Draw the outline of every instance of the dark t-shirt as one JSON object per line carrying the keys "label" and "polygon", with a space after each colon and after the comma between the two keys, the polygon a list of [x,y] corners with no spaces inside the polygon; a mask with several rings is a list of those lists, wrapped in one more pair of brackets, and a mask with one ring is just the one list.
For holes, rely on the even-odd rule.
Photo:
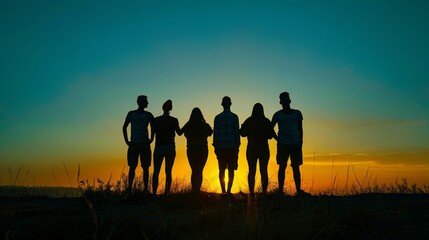
{"label": "dark t-shirt", "polygon": [[209,124],[202,122],[187,122],[183,128],[182,129],[186,138],[187,138],[187,147],[207,146],[208,142],[207,141],[207,137],[211,135],[212,135],[213,131]]}
{"label": "dark t-shirt", "polygon": [[271,139],[275,134],[274,130],[269,119],[265,118],[260,118],[248,117],[242,125],[240,131],[240,135],[244,137],[248,137],[248,147],[257,147],[268,146],[268,139]]}
{"label": "dark t-shirt", "polygon": [[155,145],[159,146],[166,145],[171,145],[175,144],[175,130],[179,128],[179,124],[178,119],[170,116],[163,115],[158,117],[154,119],[152,124],[156,138],[156,140]]}

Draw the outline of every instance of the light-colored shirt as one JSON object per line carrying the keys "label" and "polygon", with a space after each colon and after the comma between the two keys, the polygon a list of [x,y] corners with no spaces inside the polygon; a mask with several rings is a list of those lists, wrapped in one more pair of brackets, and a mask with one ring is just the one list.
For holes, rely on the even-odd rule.
{"label": "light-colored shirt", "polygon": [[240,145],[239,125],[239,121],[238,116],[230,111],[231,110],[226,109],[215,117],[214,122],[213,147],[220,149],[238,149]]}
{"label": "light-colored shirt", "polygon": [[154,118],[154,117],[151,113],[146,111],[142,112],[138,112],[137,110],[133,110],[128,113],[126,117],[126,121],[131,123],[131,143],[144,143],[148,141],[149,140],[148,133],[148,129],[147,129],[149,124]]}
{"label": "light-colored shirt", "polygon": [[303,117],[299,110],[292,109],[292,111],[289,115],[282,110],[276,112],[273,116],[272,121],[273,126],[278,123],[278,143],[287,144],[294,144],[301,143],[301,140],[299,128],[299,124],[302,123]]}

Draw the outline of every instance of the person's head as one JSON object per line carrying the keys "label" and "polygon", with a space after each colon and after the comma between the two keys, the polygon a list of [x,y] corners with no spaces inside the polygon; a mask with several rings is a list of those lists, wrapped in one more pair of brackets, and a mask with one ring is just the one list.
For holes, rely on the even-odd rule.
{"label": "person's head", "polygon": [[172,102],[170,99],[166,101],[162,106],[163,111],[166,113],[170,112],[171,111],[173,106],[172,107]]}
{"label": "person's head", "polygon": [[147,96],[143,95],[139,95],[137,99],[137,103],[140,108],[145,108],[149,105],[148,104]]}
{"label": "person's head", "polygon": [[230,97],[226,96],[224,97],[223,97],[221,105],[225,108],[223,109],[229,109],[232,104],[231,99]]}
{"label": "person's head", "polygon": [[205,120],[201,111],[198,107],[196,107],[192,110],[189,121],[192,122],[204,122],[205,124]]}
{"label": "person's head", "polygon": [[289,106],[291,102],[290,97],[288,92],[282,92],[279,96],[280,100],[280,104],[283,106]]}
{"label": "person's head", "polygon": [[264,111],[263,107],[261,103],[256,103],[253,107],[252,113],[251,117],[258,118],[265,118]]}

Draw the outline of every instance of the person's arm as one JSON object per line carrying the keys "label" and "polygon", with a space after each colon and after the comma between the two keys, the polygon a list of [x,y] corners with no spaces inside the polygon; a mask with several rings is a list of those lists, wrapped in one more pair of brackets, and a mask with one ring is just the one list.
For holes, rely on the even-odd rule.
{"label": "person's arm", "polygon": [[275,138],[273,139],[278,140],[278,137],[274,130],[274,129],[269,119],[266,119],[266,123],[267,131],[268,139],[270,139]]}
{"label": "person's arm", "polygon": [[275,132],[274,128],[275,126],[278,122],[276,116],[276,114],[274,114],[271,121],[271,127],[274,134],[273,137],[277,142],[279,140],[278,136]]}
{"label": "person's arm", "polygon": [[188,123],[184,123],[186,124],[180,129],[181,134],[184,134],[185,134],[185,137],[187,136],[187,132],[186,135],[185,132],[186,132],[188,127]]}
{"label": "person's arm", "polygon": [[176,125],[175,129],[176,133],[180,136],[184,133],[183,132],[179,126],[179,123],[177,119],[176,120]]}
{"label": "person's arm", "polygon": [[151,133],[150,142],[152,143],[154,140],[156,129],[155,119],[156,118],[152,119],[151,123],[150,121]]}
{"label": "person's arm", "polygon": [[154,120],[152,119],[149,124],[150,124],[150,128],[151,136],[150,134],[149,144],[151,144],[153,142],[154,138],[154,130],[152,122]]}
{"label": "person's arm", "polygon": [[298,123],[298,128],[301,141],[301,144],[303,144],[303,126],[302,121],[301,119]]}
{"label": "person's arm", "polygon": [[246,121],[242,124],[240,129],[239,130],[239,134],[243,137],[247,137],[248,135],[248,126],[247,121],[249,120],[244,120]]}
{"label": "person's arm", "polygon": [[130,143],[130,142],[128,138],[127,128],[130,122],[128,119],[129,118],[127,118],[124,123],[122,129],[123,135],[125,142],[129,147]]}
{"label": "person's arm", "polygon": [[240,145],[240,141],[239,126],[239,121],[238,116],[236,116],[235,122],[236,136],[236,140],[239,147]]}
{"label": "person's arm", "polygon": [[217,141],[216,143],[217,139],[217,123],[218,125],[217,121],[216,116],[214,120],[213,135],[213,143],[212,145],[216,147]]}
{"label": "person's arm", "polygon": [[213,131],[210,125],[206,123],[206,131],[207,137],[211,136],[213,133]]}
{"label": "person's arm", "polygon": [[272,127],[274,128],[277,123],[277,121],[276,114],[274,114],[272,118],[271,123]]}

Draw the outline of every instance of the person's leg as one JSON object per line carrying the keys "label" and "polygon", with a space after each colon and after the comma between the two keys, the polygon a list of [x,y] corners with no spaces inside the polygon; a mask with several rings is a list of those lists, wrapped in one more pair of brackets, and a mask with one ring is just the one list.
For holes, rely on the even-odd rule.
{"label": "person's leg", "polygon": [[287,161],[289,157],[289,153],[288,150],[285,145],[278,144],[277,149],[277,164],[279,165],[278,176],[278,189],[279,193],[283,193],[285,177],[285,172],[287,165]]}
{"label": "person's leg", "polygon": [[292,166],[293,174],[293,176],[294,180],[297,193],[298,193],[298,195],[301,190],[301,180],[300,167],[298,166]]}
{"label": "person's leg", "polygon": [[231,169],[228,169],[229,176],[227,177],[229,177],[228,181],[228,185],[227,192],[228,194],[232,192],[231,191],[234,179],[234,174],[235,170]]}
{"label": "person's leg", "polygon": [[294,180],[297,194],[300,194],[301,192],[301,183],[300,164],[301,166],[303,162],[302,159],[302,149],[300,144],[292,147],[291,152],[291,162],[293,173]]}
{"label": "person's leg", "polygon": [[281,164],[279,165],[278,176],[278,189],[279,193],[283,193],[284,186],[285,174],[286,164]]}
{"label": "person's leg", "polygon": [[224,150],[216,150],[215,148],[215,153],[217,157],[218,161],[219,171],[219,179],[222,192],[223,193],[225,193],[225,172],[227,165],[226,166],[226,161],[224,157]]}
{"label": "person's leg", "polygon": [[129,167],[128,180],[128,186],[126,190],[127,192],[131,192],[132,186],[133,186],[133,182],[135,175],[135,171],[137,167],[137,165],[134,165]]}
{"label": "person's leg", "polygon": [[155,196],[156,195],[158,186],[158,178],[164,156],[165,155],[159,154],[155,152],[154,157],[154,168],[152,180],[152,192]]}
{"label": "person's leg", "polygon": [[150,176],[149,170],[149,166],[144,166],[146,167],[142,167],[143,171],[143,177],[144,185],[144,189],[142,189],[146,192],[149,192],[149,186],[148,188],[149,178],[149,174]]}
{"label": "person's leg", "polygon": [[130,146],[129,147],[127,153],[127,159],[129,168],[128,177],[128,185],[126,190],[128,193],[131,192],[135,175],[135,171],[137,167],[139,154],[138,149],[136,146],[132,145]]}
{"label": "person's leg", "polygon": [[247,160],[249,169],[248,176],[248,183],[250,195],[254,193],[255,178],[256,172],[257,159],[257,156],[253,150],[248,147],[246,153]]}
{"label": "person's leg", "polygon": [[228,172],[229,174],[228,184],[227,193],[231,193],[231,190],[233,185],[234,177],[234,171],[237,170],[238,166],[238,149],[233,149],[235,150],[228,150],[227,155]]}
{"label": "person's leg", "polygon": [[187,155],[188,159],[191,169],[191,184],[193,191],[196,191],[196,184],[197,186],[196,178],[196,174],[198,167],[197,168],[198,163],[198,159],[197,154],[198,156],[197,150],[194,148],[188,148],[187,151]]}
{"label": "person's leg", "polygon": [[148,188],[149,178],[149,174],[150,176],[149,170],[151,163],[151,152],[150,145],[151,144],[148,143],[144,144],[142,151],[140,155],[141,160],[141,164],[143,171],[143,177],[144,189],[142,189],[146,192],[149,192],[149,186]]}
{"label": "person's leg", "polygon": [[268,182],[268,172],[267,167],[268,169],[269,155],[269,149],[267,148],[263,150],[262,150],[259,156],[259,167],[261,178],[261,182],[263,194],[267,192]]}
{"label": "person's leg", "polygon": [[171,186],[172,182],[172,170],[176,154],[175,153],[169,153],[169,154],[165,156],[166,161],[165,168],[166,181],[165,186],[165,194],[168,194],[170,191]]}
{"label": "person's leg", "polygon": [[207,161],[208,153],[208,149],[206,148],[202,148],[197,152],[196,161],[197,159],[195,171],[192,172],[194,173],[195,172],[194,179],[194,183],[195,187],[194,191],[198,192],[200,191],[203,179],[203,170],[205,165]]}

